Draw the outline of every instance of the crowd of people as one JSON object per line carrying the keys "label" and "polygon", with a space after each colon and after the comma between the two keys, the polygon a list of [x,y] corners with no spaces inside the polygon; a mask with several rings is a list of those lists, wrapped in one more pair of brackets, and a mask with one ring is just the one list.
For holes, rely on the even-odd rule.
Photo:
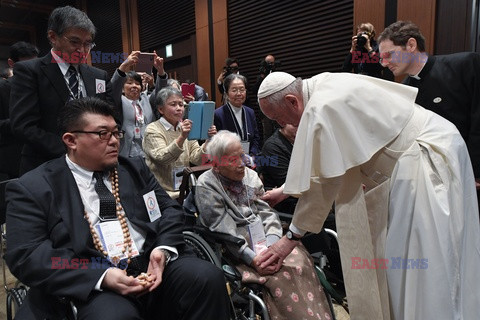
{"label": "crowd of people", "polygon": [[[153,53],[154,76],[134,70],[142,52],[133,50],[109,78],[106,71],[88,65],[83,59],[93,47],[96,29],[86,13],[70,6],[55,8],[49,17],[47,35],[52,49],[42,58],[35,46],[21,41],[11,47],[8,79],[0,81],[0,173],[3,179],[13,179],[6,189],[8,244],[5,260],[13,274],[30,288],[27,300],[17,312],[17,319],[64,317],[66,307],[59,297],[75,303],[80,319],[229,319],[228,295],[221,270],[196,257],[183,238],[185,218],[182,206],[177,201],[183,168],[211,162],[212,168],[199,177],[194,200],[200,214],[198,222],[211,230],[246,240],[242,246],[226,246],[242,276],[242,282],[261,284],[270,315],[275,319],[332,318],[333,313],[315,272],[304,235],[321,233],[327,219],[338,232],[342,274],[352,319],[473,319],[480,314],[480,289],[471,282],[480,263],[479,191],[480,187],[480,54],[468,52],[435,57],[426,53],[425,39],[414,22],[397,21],[378,35],[371,23],[358,24],[341,71],[302,79],[281,71],[281,63],[270,53],[260,61],[259,75],[252,86],[240,72],[239,60],[229,57],[216,81],[224,103],[215,110],[206,141],[188,139],[194,123],[184,115],[189,101],[208,101],[208,92],[196,83],[193,93],[183,94],[180,81],[168,78],[163,58]],[[292,222],[283,227],[277,211],[289,213]],[[82,268],[57,267],[52,261],[63,261],[63,266],[81,262]],[[394,76],[406,76],[403,84],[392,82]],[[386,268],[364,266],[381,260]]]}

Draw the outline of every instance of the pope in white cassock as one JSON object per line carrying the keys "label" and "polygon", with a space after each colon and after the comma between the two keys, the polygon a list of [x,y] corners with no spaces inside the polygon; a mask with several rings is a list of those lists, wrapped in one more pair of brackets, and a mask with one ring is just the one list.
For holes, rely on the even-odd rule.
{"label": "pope in white cassock", "polygon": [[261,109],[266,116],[282,125],[290,124],[299,126],[283,193],[299,197],[289,233],[264,253],[261,261],[262,265],[275,264],[279,267],[285,257],[297,244],[296,238],[308,232],[319,232],[334,200],[336,205],[336,221],[349,308],[352,319],[478,319],[480,315],[480,227],[474,177],[465,142],[452,123],[414,103],[418,89],[362,75],[338,73],[324,73],[303,81],[284,72],[274,72],[266,77],[259,89],[258,96]]}

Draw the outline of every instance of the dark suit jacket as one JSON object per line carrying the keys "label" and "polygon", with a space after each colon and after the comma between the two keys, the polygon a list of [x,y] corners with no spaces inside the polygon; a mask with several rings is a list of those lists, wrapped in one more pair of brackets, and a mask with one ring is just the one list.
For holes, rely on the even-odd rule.
{"label": "dark suit jacket", "polygon": [[455,124],[457,128],[466,142],[473,168],[475,177],[480,179],[480,54],[469,52],[464,52],[447,55],[429,56],[426,64],[419,75],[420,81],[408,76],[403,83],[419,88],[415,103],[420,105],[440,115]]}
{"label": "dark suit jacket", "polygon": [[244,135],[242,138],[242,133],[236,130],[236,123],[238,125],[236,120],[230,111],[228,105],[224,105],[215,110],[214,117],[214,124],[216,127],[217,131],[222,130],[227,130],[236,133],[241,137],[242,141],[248,140],[250,143],[250,154],[255,155],[259,154],[260,148],[260,136],[258,131],[257,124],[254,111],[250,108],[246,106],[243,106],[242,119],[247,119],[246,124],[244,123],[243,131]]}
{"label": "dark suit jacket", "polygon": [[[84,207],[74,178],[63,156],[46,163],[22,176],[19,180],[8,184],[6,192],[7,204],[8,248],[5,258],[10,269],[16,277],[31,288],[29,292],[29,307],[37,314],[51,315],[58,303],[56,296],[85,301],[94,289],[95,285],[106,269],[96,269],[90,262],[85,269],[52,269],[52,257],[59,257],[70,262],[74,259],[89,259],[102,256],[94,247],[88,223],[84,218]],[[121,203],[130,222],[147,233],[144,248],[146,255],[157,245],[164,245],[176,247],[181,255],[185,246],[182,233],[184,225],[184,216],[182,208],[164,192],[142,159],[138,158],[127,159],[120,157],[120,163],[118,167],[119,183]],[[154,222],[150,222],[144,201],[143,195],[154,189],[162,216]]]}
{"label": "dark suit jacket", "polygon": [[[69,99],[69,93],[67,85],[58,65],[53,61],[50,51],[46,56],[26,61],[15,62],[14,69],[15,78],[13,78],[10,99],[10,119],[12,128],[15,135],[23,139],[25,143],[22,153],[21,168],[22,173],[32,169],[44,162],[61,156],[65,151],[57,126],[57,114]],[[106,100],[110,95],[110,88],[107,72],[81,63],[79,69],[88,96],[93,96]],[[106,85],[106,92],[96,94],[96,79],[104,80]]]}
{"label": "dark suit jacket", "polygon": [[19,171],[20,153],[23,145],[20,140],[12,133],[9,116],[9,100],[11,88],[11,78],[6,80],[0,78],[0,156],[0,173],[8,175],[8,178],[13,178],[18,177]]}

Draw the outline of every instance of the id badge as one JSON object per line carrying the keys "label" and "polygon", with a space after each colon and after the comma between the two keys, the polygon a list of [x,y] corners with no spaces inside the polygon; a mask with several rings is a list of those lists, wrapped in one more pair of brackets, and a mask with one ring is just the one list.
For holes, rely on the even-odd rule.
{"label": "id badge", "polygon": [[141,139],[141,130],[139,126],[135,126],[134,129],[134,138],[137,139]]}
{"label": "id badge", "polygon": [[[123,259],[128,258],[126,252],[122,252],[124,245],[124,237],[122,229],[119,220],[114,220],[112,221],[100,222],[95,225],[96,230],[102,243],[104,249],[107,251],[109,260],[116,265],[117,265],[119,261]],[[131,252],[132,256],[135,256],[139,254],[138,250],[134,241],[132,241]]]}
{"label": "id badge", "polygon": [[183,172],[184,168],[185,167],[177,167],[172,170],[172,174],[173,178],[172,180],[173,184],[173,190],[178,191],[182,182],[183,176],[183,174],[179,176],[177,176],[178,173]]}
{"label": "id badge", "polygon": [[250,143],[249,141],[241,141],[241,145],[243,150],[245,154],[249,154],[250,153],[249,149]]}
{"label": "id badge", "polygon": [[247,226],[251,242],[251,249],[257,254],[258,254],[266,248],[267,244],[266,236],[264,231],[263,224],[261,220],[256,220],[255,222],[251,223]]}
{"label": "id badge", "polygon": [[155,191],[151,191],[144,195],[143,196],[143,197],[146,207],[150,221],[151,222],[155,221],[156,220],[161,217],[161,211],[160,211],[156,196],[154,192]]}

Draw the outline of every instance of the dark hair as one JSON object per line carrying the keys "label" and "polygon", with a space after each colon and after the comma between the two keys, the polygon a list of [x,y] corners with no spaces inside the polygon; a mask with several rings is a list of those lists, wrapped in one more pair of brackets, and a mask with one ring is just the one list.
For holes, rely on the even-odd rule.
{"label": "dark hair", "polygon": [[54,31],[57,35],[61,35],[69,28],[77,28],[85,30],[89,32],[94,39],[96,31],[93,23],[84,12],[80,11],[80,10],[70,6],[65,6],[63,7],[59,7],[53,10],[49,18],[47,31],[50,30]]}
{"label": "dark hair", "polygon": [[39,53],[39,49],[34,45],[23,41],[19,41],[14,44],[10,47],[10,51],[9,58],[13,60],[13,62],[18,62],[20,59],[37,57]]}
{"label": "dark hair", "polygon": [[226,58],[225,62],[225,66],[227,66],[227,67],[234,63],[238,63],[236,64],[239,65],[238,60],[239,59],[233,58],[227,57],[229,58]]}
{"label": "dark hair", "polygon": [[410,21],[398,21],[391,24],[382,32],[378,38],[378,43],[387,40],[391,40],[396,46],[400,46],[405,47],[408,41],[408,39],[413,38],[416,40],[418,49],[421,52],[425,52],[425,39],[417,25]]}
{"label": "dark hair", "polygon": [[224,80],[223,84],[225,93],[227,93],[231,84],[234,81],[232,80],[238,79],[242,80],[245,85],[246,88],[247,86],[247,80],[245,76],[238,74],[229,74]]}
{"label": "dark hair", "polygon": [[126,81],[130,79],[134,80],[134,81],[139,83],[142,91],[144,90],[143,85],[142,79],[140,75],[134,71],[130,71],[126,73]]}
{"label": "dark hair", "polygon": [[83,117],[84,114],[88,113],[114,117],[114,112],[112,106],[106,102],[98,98],[90,97],[83,97],[85,98],[71,100],[59,111],[57,123],[61,135],[67,132],[79,130],[85,125]]}

